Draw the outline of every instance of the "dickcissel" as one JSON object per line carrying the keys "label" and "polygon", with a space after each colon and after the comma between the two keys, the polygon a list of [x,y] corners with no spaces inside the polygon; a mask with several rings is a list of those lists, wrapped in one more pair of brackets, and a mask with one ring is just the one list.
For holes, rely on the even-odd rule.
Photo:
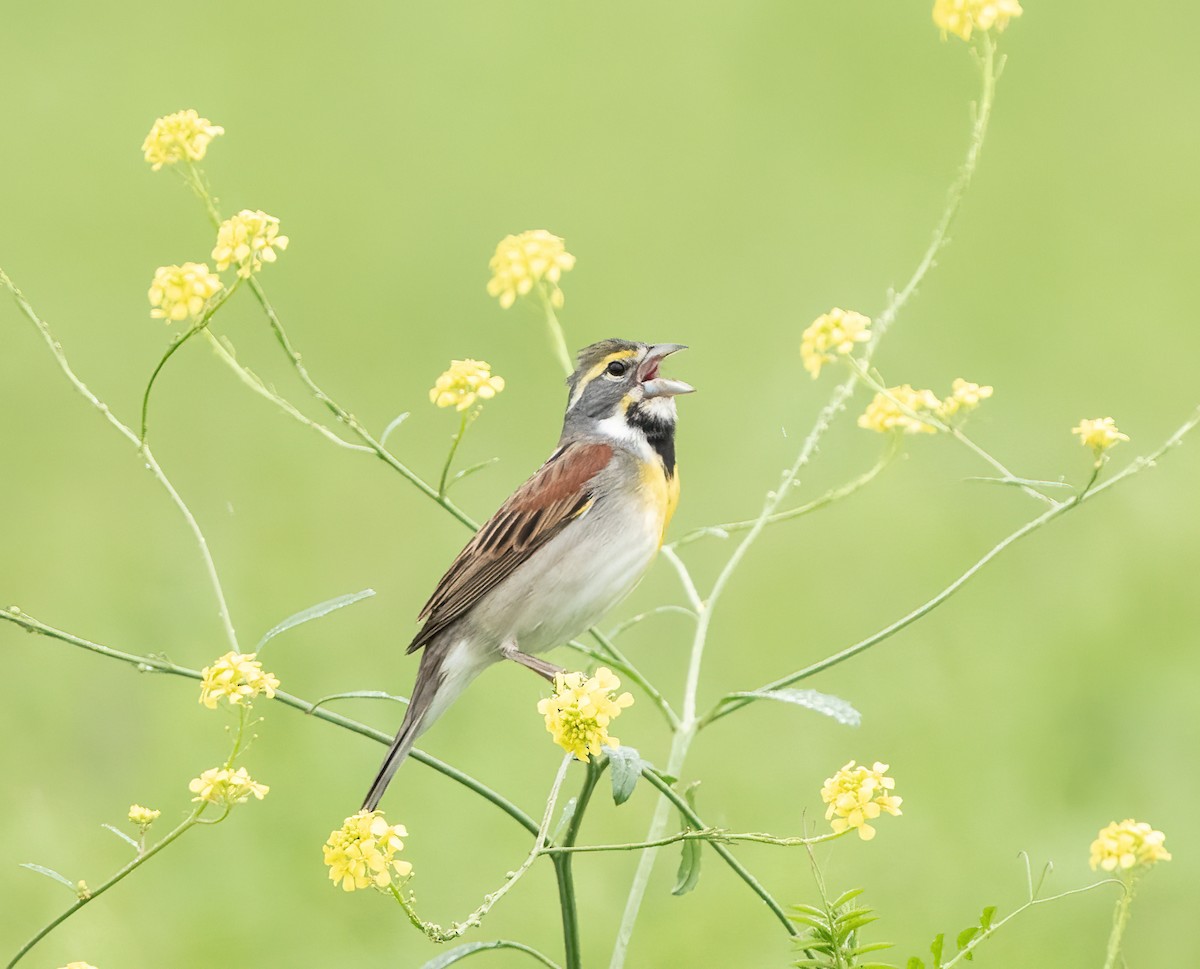
{"label": "dickcissel", "polygon": [[694,391],[688,384],[659,375],[663,359],[683,346],[608,339],[580,350],[577,369],[568,379],[569,397],[560,440],[547,461],[505,502],[458,555],[419,614],[424,623],[407,652],[424,649],[404,720],[362,806],[372,811],[415,742],[482,670],[501,660],[513,660],[552,680],[560,668],[534,656],[564,643],[586,630],[633,589],[657,554],[680,493],[674,439],[677,414],[674,396]]}

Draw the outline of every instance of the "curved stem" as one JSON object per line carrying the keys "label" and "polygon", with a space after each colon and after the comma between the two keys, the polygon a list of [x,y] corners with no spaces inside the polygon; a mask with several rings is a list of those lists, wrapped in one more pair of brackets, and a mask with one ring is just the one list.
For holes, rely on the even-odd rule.
{"label": "curved stem", "polygon": [[[1099,469],[1095,469],[1087,486],[1077,495],[1054,506],[1005,537],[957,578],[927,601],[876,633],[820,661],[763,686],[754,692],[780,689],[830,668],[880,643],[927,614],[947,600],[993,559],[1010,546],[1054,519],[1083,504],[1131,476],[1151,467],[1169,450],[1179,445],[1185,436],[1200,425],[1200,407],[1162,445],[1146,456],[1138,458],[1116,475],[1099,485],[1094,485]],[[713,722],[754,701],[747,698],[727,695],[702,719],[702,726]]]}
{"label": "curved stem", "polygon": [[437,493],[440,498],[444,498],[446,494],[447,478],[456,453],[468,426],[468,411],[463,409],[458,430],[454,437],[441,472]]}
{"label": "curved stem", "polygon": [[170,346],[155,368],[150,377],[143,394],[141,410],[140,439],[144,443],[146,439],[148,427],[148,411],[151,392],[160,373],[170,358],[187,342],[199,332],[206,330],[213,316],[235,292],[241,281],[240,276],[231,287],[224,289],[208,307],[197,322],[185,333]]}
{"label": "curved stem", "polygon": [[[0,609],[0,618],[35,633],[132,665],[141,671],[163,673],[195,680],[203,679],[201,671],[177,665],[159,656],[134,654],[90,641],[47,625],[26,614],[15,605],[5,609]],[[536,834],[539,826],[524,811],[495,791],[464,772],[415,747],[410,756],[414,759],[462,785],[494,805],[531,833]],[[276,691],[274,701],[385,745],[392,743],[393,735],[361,723],[284,691]]]}
{"label": "curved stem", "polygon": [[[552,857],[558,884],[563,930],[566,969],[582,969],[582,954],[576,896],[574,886],[572,859],[569,854]],[[575,845],[587,806],[608,762],[607,757],[598,762],[593,758],[587,765],[587,773],[562,842],[565,846]],[[545,845],[539,851],[545,853]]]}
{"label": "curved stem", "polygon": [[82,897],[42,928],[22,946],[4,968],[11,969],[48,934],[90,902],[114,886],[147,861],[176,840],[197,823],[204,806],[194,812],[177,827],[170,832],[159,842],[136,857],[100,886],[89,891],[86,897]]}
{"label": "curved stem", "polygon": [[316,431],[332,443],[348,450],[366,453],[373,453],[369,447],[346,441],[324,425],[310,419],[288,400],[274,391],[255,373],[240,363],[231,347],[213,335],[210,328],[205,328],[203,333],[213,350],[243,384],[256,394],[279,407],[283,412],[298,422]]}
{"label": "curved stem", "polygon": [[1113,923],[1107,945],[1104,969],[1114,969],[1118,964],[1123,936],[1130,917],[1130,909],[1134,892],[1134,886],[1131,882],[1127,884],[1123,883],[1123,891],[1115,907],[1113,917]]}
{"label": "curved stem", "polygon": [[[828,506],[853,494],[871,482],[893,461],[900,451],[899,439],[891,436],[882,456],[869,470],[847,483],[827,491],[824,495],[797,507],[770,515],[766,521],[768,525],[799,518]],[[706,537],[727,538],[732,533],[748,530],[757,523],[757,518],[729,522],[697,529],[664,546],[664,552],[670,552]]]}
{"label": "curved stem", "polygon": [[563,330],[544,284],[539,284],[539,291],[553,352],[568,378],[574,371],[575,367],[566,343]]}

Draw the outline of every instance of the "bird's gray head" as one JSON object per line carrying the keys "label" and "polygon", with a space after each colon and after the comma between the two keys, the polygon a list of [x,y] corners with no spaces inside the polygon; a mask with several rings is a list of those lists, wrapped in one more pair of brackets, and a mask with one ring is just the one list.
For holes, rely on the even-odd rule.
{"label": "bird's gray head", "polygon": [[694,388],[684,382],[660,376],[659,369],[664,357],[686,347],[676,344],[651,344],[608,338],[579,351],[577,369],[568,379],[569,395],[563,433],[564,438],[583,432],[604,436],[627,444],[665,433],[672,434],[677,417],[674,396],[693,392]]}

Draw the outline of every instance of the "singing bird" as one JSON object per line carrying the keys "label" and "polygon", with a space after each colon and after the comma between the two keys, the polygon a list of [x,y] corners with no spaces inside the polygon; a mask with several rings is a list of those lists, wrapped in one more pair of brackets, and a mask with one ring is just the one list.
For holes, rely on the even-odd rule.
{"label": "singing bird", "polygon": [[483,669],[507,658],[551,680],[561,669],[535,655],[564,643],[586,630],[634,588],[658,552],[680,494],[674,440],[677,413],[674,397],[694,391],[688,384],[659,375],[661,361],[684,346],[608,339],[582,349],[576,371],[568,378],[569,396],[560,440],[547,461],[498,509],[454,560],[418,616],[424,623],[407,652],[424,649],[404,720],[363,803],[363,811],[374,810],[392,777],[417,740]]}

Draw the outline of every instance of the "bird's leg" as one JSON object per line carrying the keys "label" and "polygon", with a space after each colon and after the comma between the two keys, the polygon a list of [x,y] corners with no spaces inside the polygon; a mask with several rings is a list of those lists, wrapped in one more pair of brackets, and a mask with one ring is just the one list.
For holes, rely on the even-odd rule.
{"label": "bird's leg", "polygon": [[536,673],[549,681],[554,682],[556,675],[565,672],[563,668],[520,651],[514,641],[503,644],[500,651],[504,658],[512,660]]}

